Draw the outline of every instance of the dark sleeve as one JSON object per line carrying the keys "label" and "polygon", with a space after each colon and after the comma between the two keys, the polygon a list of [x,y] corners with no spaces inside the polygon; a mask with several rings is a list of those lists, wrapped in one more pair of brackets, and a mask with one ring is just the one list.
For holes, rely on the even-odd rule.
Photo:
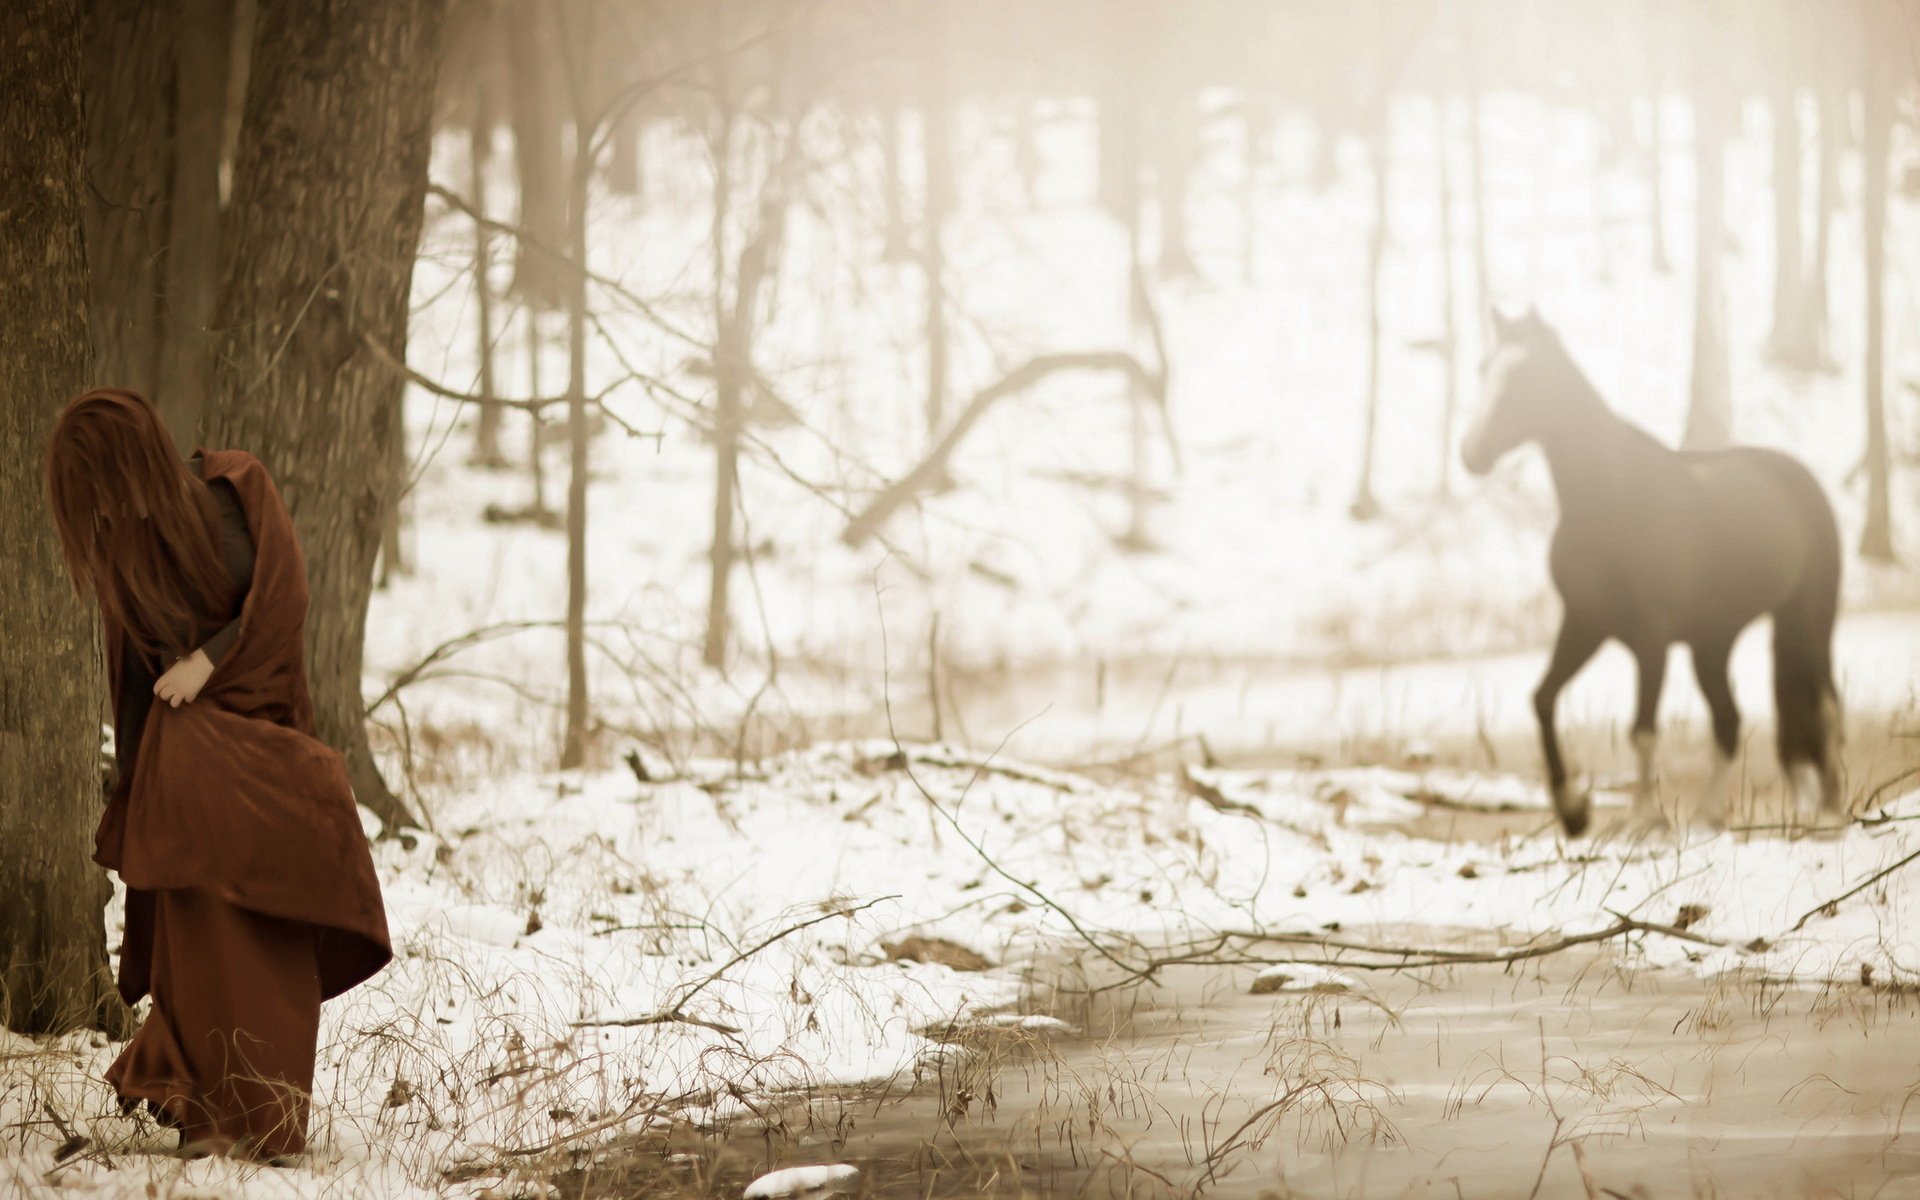
{"label": "dark sleeve", "polygon": [[238,610],[250,585],[254,566],[255,550],[242,508],[231,484],[223,478],[211,482],[210,486],[220,510],[221,525],[220,554],[235,588],[234,617],[200,647],[216,667],[238,637],[240,626]]}
{"label": "dark sleeve", "polygon": [[238,637],[240,621],[236,618],[223,627],[203,644],[200,649],[216,667]]}

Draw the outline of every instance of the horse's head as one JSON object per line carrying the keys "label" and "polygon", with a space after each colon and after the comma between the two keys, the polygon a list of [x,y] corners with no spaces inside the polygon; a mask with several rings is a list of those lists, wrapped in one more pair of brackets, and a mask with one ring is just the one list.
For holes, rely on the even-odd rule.
{"label": "horse's head", "polygon": [[1462,442],[1461,453],[1464,466],[1475,475],[1486,474],[1512,449],[1540,437],[1546,428],[1554,390],[1546,376],[1559,344],[1557,336],[1533,308],[1521,317],[1507,318],[1496,309],[1491,313],[1492,345],[1482,362],[1482,403]]}

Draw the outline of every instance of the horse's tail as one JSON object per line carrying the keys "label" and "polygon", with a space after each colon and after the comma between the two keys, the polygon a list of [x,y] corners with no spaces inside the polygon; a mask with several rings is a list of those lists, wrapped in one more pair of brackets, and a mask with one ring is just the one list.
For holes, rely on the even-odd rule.
{"label": "horse's tail", "polygon": [[1832,639],[1837,612],[1842,564],[1841,542],[1833,511],[1817,480],[1797,462],[1783,458],[1777,477],[1789,493],[1807,539],[1808,550],[1798,584],[1787,600],[1773,612],[1774,684],[1778,755],[1790,789],[1803,804],[1814,787],[1803,776],[1811,767],[1821,803],[1831,810],[1841,806],[1840,749],[1842,738],[1842,714],[1832,671]]}

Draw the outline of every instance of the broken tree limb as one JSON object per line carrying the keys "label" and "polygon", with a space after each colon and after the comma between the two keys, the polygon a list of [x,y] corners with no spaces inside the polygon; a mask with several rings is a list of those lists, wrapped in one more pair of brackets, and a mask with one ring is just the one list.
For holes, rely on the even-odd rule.
{"label": "broken tree limb", "polygon": [[1152,372],[1132,355],[1118,350],[1038,355],[975,394],[917,466],[874,498],[847,526],[841,537],[848,546],[859,546],[874,535],[905,503],[931,488],[947,474],[944,468],[962,440],[997,401],[1026,390],[1052,374],[1073,370],[1113,371],[1123,374],[1147,392],[1164,415],[1166,402],[1165,374]]}

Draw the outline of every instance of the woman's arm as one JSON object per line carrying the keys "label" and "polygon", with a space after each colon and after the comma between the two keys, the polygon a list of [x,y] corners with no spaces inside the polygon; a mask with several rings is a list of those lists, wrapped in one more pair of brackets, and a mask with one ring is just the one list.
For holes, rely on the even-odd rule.
{"label": "woman's arm", "polygon": [[[237,615],[191,654],[179,660],[155,682],[154,694],[174,707],[195,699],[219,663],[237,639],[242,621]],[[231,484],[223,478],[209,482],[220,512],[221,525],[220,552],[234,586],[242,600],[251,583],[254,566],[255,550],[242,508]]]}

